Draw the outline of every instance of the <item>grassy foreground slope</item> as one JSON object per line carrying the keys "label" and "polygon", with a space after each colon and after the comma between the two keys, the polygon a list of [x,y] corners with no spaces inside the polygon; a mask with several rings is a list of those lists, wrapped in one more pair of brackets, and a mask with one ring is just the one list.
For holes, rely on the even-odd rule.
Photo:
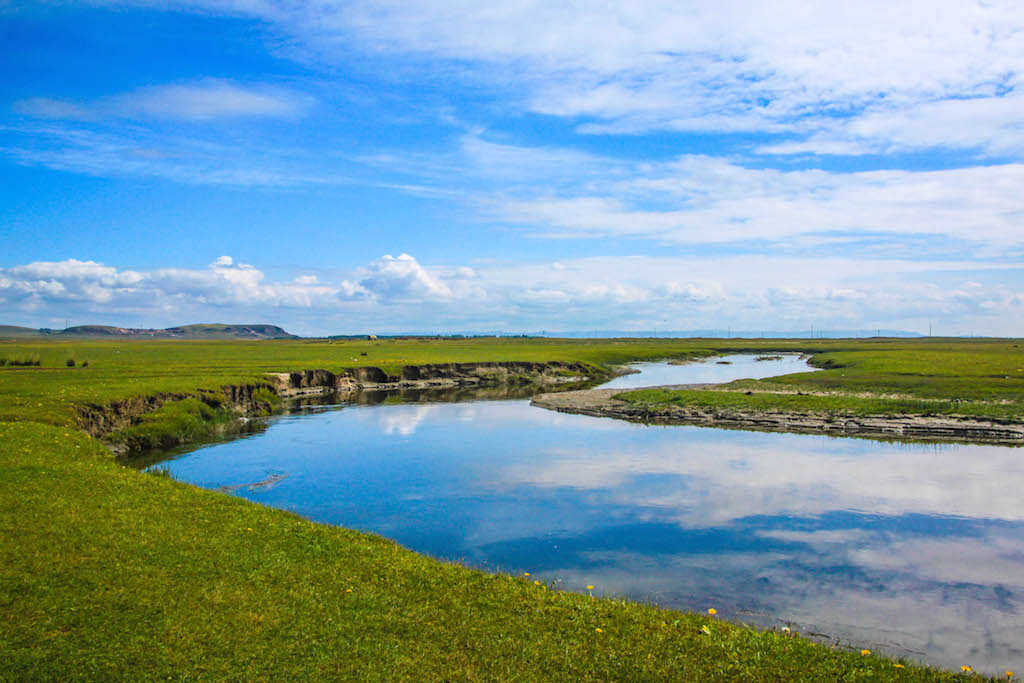
{"label": "grassy foreground slope", "polygon": [[757,632],[700,615],[686,615],[633,604],[554,592],[523,577],[488,574],[434,561],[378,537],[308,522],[291,514],[118,466],[101,443],[74,429],[74,406],[161,392],[188,392],[256,379],[261,372],[371,365],[392,369],[406,364],[487,360],[573,360],[601,365],[628,360],[707,353],[706,342],[589,342],[468,340],[459,342],[100,343],[0,343],[0,358],[36,354],[40,366],[0,368],[0,680],[278,679],[425,680],[957,680],[959,675],[828,648],[772,632]]}

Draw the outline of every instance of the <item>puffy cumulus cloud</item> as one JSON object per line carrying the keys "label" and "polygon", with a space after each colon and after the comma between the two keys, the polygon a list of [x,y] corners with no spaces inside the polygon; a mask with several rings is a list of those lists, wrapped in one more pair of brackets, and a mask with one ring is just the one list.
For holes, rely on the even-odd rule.
{"label": "puffy cumulus cloud", "polygon": [[360,279],[359,284],[365,291],[376,297],[403,300],[446,300],[452,297],[453,293],[449,286],[423,268],[412,256],[402,253],[397,258],[387,254],[366,268],[364,276]]}
{"label": "puffy cumulus cloud", "polygon": [[48,301],[108,303],[117,297],[133,296],[137,294],[145,278],[143,274],[129,270],[123,271],[91,261],[80,261],[72,259],[60,262],[37,262],[0,271],[0,297],[9,301],[22,303],[34,307]]}
{"label": "puffy cumulus cloud", "polygon": [[334,297],[337,289],[306,279],[280,283],[266,283],[262,272],[248,264],[235,263],[230,257],[222,256],[203,270],[163,268],[147,272],[124,270],[90,261],[69,260],[58,262],[38,262],[0,270],[0,300],[29,307],[54,306],[70,303],[116,310],[150,306],[164,308],[187,304],[206,304],[220,306],[249,305],[266,305],[284,307],[313,307]]}
{"label": "puffy cumulus cloud", "polygon": [[617,329],[692,329],[803,330],[827,327],[855,330],[894,326],[926,331],[930,320],[942,333],[965,334],[984,328],[995,334],[1019,334],[1021,328],[1011,321],[1022,313],[1021,297],[1024,292],[1024,272],[1014,265],[965,261],[925,262],[876,258],[721,255],[713,257],[599,257],[559,262],[559,269],[545,263],[526,265],[494,265],[480,268],[480,279],[494,302],[500,302],[510,316],[538,329]]}
{"label": "puffy cumulus cloud", "polygon": [[470,331],[502,329],[510,331],[619,329],[636,331],[714,329],[777,330],[898,328],[924,331],[933,323],[936,333],[1022,335],[1024,315],[1024,270],[1015,265],[966,261],[923,262],[892,259],[738,256],[603,257],[537,263],[424,266],[409,254],[384,257],[330,281],[306,272],[272,280],[259,268],[222,255],[204,268],[124,269],[89,261],[40,262],[0,269],[0,301],[9,310],[51,314],[38,324],[65,317],[155,310],[167,315],[223,316],[227,311],[241,317],[272,308],[279,324],[302,319],[309,334],[337,333],[336,321],[363,329],[398,332],[446,329]]}

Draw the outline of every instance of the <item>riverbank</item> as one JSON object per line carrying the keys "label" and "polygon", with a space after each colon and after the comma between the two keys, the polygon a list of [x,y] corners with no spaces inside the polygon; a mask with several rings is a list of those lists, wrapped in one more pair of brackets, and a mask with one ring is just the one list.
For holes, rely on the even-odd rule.
{"label": "riverbank", "polygon": [[502,361],[496,362],[431,364],[402,367],[392,375],[375,366],[347,368],[337,372],[321,369],[284,373],[268,373],[254,383],[224,385],[218,390],[199,390],[193,393],[164,393],[101,404],[76,405],[78,427],[90,435],[100,439],[118,456],[155,448],[169,448],[242,431],[252,418],[269,416],[279,409],[283,400],[290,399],[333,396],[337,402],[356,401],[362,392],[420,391],[441,389],[530,386],[552,388],[608,378],[630,372],[627,368],[604,368],[590,364],[559,361],[545,362]]}
{"label": "riverbank", "polygon": [[[748,629],[702,614],[683,614],[626,602],[558,592],[527,577],[475,571],[418,555],[378,536],[312,523],[288,512],[119,466],[100,440],[80,429],[83,408],[111,418],[122,404],[125,426],[189,438],[190,427],[234,413],[234,401],[252,401],[253,410],[273,409],[268,373],[316,367],[335,374],[372,365],[393,376],[406,366],[468,362],[571,362],[605,368],[631,361],[694,357],[752,349],[906,354],[905,342],[650,340],[417,340],[339,343],[305,340],[283,342],[180,342],[0,343],[0,355],[39,359],[39,366],[0,368],[0,680],[298,679],[401,680],[958,680],[958,675],[904,662],[824,647],[786,633]],[[957,346],[954,353],[1004,356],[1004,348]],[[159,428],[145,421],[164,410]]]}
{"label": "riverbank", "polygon": [[[725,392],[718,390],[727,385],[702,384],[652,388],[641,390],[592,389],[534,396],[531,405],[560,412],[648,423],[689,425],[752,430],[896,439],[951,441],[1024,445],[1024,420],[990,419],[961,415],[932,415],[901,412],[871,413],[872,408],[884,407],[886,400],[855,397],[861,410],[847,406],[833,411],[813,410],[817,397],[807,398],[805,410],[784,409],[778,396],[769,397],[760,408],[728,405],[729,400],[736,398],[736,391]],[[789,396],[791,404],[800,404],[802,396]],[[743,392],[743,401],[751,402],[752,393]]]}

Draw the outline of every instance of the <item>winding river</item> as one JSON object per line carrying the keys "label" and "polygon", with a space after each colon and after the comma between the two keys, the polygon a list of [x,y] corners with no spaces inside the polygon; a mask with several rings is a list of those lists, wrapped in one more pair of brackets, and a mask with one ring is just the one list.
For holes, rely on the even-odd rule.
{"label": "winding river", "polygon": [[[723,618],[766,626],[786,626],[844,646],[864,647],[955,669],[964,664],[987,673],[1024,669],[1024,450],[1000,446],[891,443],[863,439],[637,424],[530,408],[528,397],[476,401],[471,394],[408,392],[367,397],[359,404],[312,407],[271,419],[260,433],[186,451],[167,453],[159,465],[179,479],[299,513],[314,520],[382,534],[424,554],[485,569],[523,572],[573,591],[594,584],[596,593],[685,609],[716,608]],[[735,356],[678,366],[661,363],[637,364],[640,374],[620,377],[605,386],[623,388],[772,376],[810,370],[796,355],[769,362]]]}

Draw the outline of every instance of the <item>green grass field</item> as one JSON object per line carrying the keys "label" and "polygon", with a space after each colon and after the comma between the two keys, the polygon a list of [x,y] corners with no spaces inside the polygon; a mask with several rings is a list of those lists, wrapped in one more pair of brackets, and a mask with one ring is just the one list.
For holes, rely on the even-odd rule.
{"label": "green grass field", "polygon": [[266,342],[0,342],[0,359],[39,359],[39,366],[0,366],[0,680],[456,680],[460,681],[717,680],[963,680],[967,677],[856,652],[836,651],[796,638],[725,623],[706,615],[687,615],[614,600],[557,592],[528,578],[485,573],[431,560],[378,537],[309,522],[291,514],[119,466],[101,443],[76,429],[76,406],[168,392],[184,394],[259,380],[261,372],[374,365],[392,371],[406,364],[464,361],[561,360],[584,362],[601,369],[624,361],[690,357],[731,350],[813,350],[836,369],[764,382],[764,386],[834,391],[895,391],[925,399],[963,396],[974,401],[1019,403],[1019,349],[1011,342],[948,343],[920,342],[565,341],[521,340],[326,342],[298,340]]}
{"label": "green grass field", "polygon": [[847,341],[807,346],[818,351],[811,363],[825,370],[762,380],[740,380],[712,390],[690,391],[645,390],[623,393],[620,397],[631,402],[655,405],[661,403],[690,406],[762,410],[777,410],[854,415],[957,415],[1018,421],[1024,419],[1024,342],[1017,340],[976,340],[921,339],[892,342],[869,342]]}

